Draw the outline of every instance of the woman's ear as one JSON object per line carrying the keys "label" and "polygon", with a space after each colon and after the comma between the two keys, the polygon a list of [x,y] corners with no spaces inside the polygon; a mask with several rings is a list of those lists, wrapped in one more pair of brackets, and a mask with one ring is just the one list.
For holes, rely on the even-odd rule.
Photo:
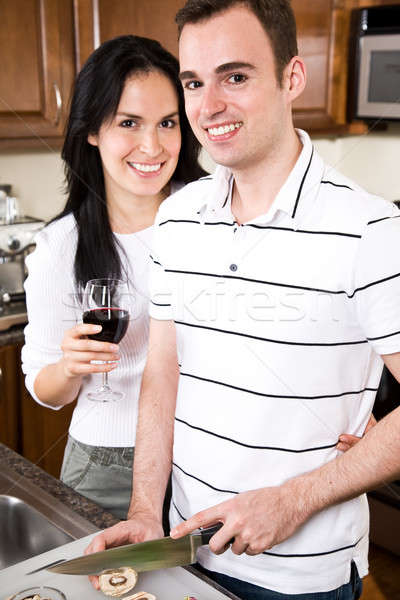
{"label": "woman's ear", "polygon": [[88,143],[94,146],[98,146],[98,140],[97,135],[91,134],[89,134],[87,138]]}

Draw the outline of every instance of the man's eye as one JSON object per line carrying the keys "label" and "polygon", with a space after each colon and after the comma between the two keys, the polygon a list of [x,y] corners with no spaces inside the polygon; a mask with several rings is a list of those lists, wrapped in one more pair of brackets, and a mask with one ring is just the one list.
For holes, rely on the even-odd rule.
{"label": "man's eye", "polygon": [[191,90],[199,88],[202,85],[201,82],[197,81],[190,81],[186,83],[184,87]]}
{"label": "man's eye", "polygon": [[245,81],[246,81],[247,77],[245,75],[237,73],[236,73],[232,75],[231,75],[228,80],[229,81],[232,83],[241,83]]}
{"label": "man's eye", "polygon": [[124,119],[120,124],[121,127],[128,128],[132,128],[132,127],[136,126],[136,122],[134,120],[130,119]]}
{"label": "man's eye", "polygon": [[170,119],[165,119],[167,120],[163,120],[160,124],[161,128],[172,128],[176,126],[176,122],[174,120]]}

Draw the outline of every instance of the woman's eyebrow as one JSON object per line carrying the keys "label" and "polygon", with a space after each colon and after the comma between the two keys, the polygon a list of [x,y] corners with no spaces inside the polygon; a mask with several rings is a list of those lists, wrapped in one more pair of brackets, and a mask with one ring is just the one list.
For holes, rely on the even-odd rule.
{"label": "woman's eyebrow", "polygon": [[[138,120],[143,119],[143,117],[138,115],[136,115],[126,112],[117,112],[116,115],[120,117],[126,117],[132,119]],[[163,120],[178,116],[180,112],[176,111],[168,115],[161,117],[161,120]]]}
{"label": "woman's eyebrow", "polygon": [[178,111],[174,111],[176,112],[170,114],[163,117],[162,120],[164,120],[179,116],[179,112]]}
{"label": "woman's eyebrow", "polygon": [[143,117],[129,113],[125,112],[117,112],[116,115],[119,116],[127,117],[133,119],[142,119]]}

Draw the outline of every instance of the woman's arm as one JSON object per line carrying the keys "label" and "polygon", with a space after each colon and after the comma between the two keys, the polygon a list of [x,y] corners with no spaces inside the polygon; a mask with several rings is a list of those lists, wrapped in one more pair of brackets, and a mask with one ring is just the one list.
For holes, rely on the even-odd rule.
{"label": "woman's arm", "polygon": [[96,326],[86,324],[76,325],[81,319],[82,311],[76,295],[73,274],[73,267],[75,255],[75,241],[74,230],[69,220],[63,219],[43,229],[36,238],[36,248],[26,261],[29,273],[25,286],[28,316],[28,324],[25,330],[25,344],[22,350],[22,369],[26,376],[26,387],[36,401],[49,407],[58,408],[73,401],[79,392],[83,376],[88,374],[112,370],[117,365],[91,365],[90,360],[117,360],[118,345],[110,344],[86,339],[86,336],[97,331]]}
{"label": "woman's arm", "polygon": [[[61,345],[62,357],[58,362],[47,365],[40,370],[34,381],[34,390],[35,394],[43,404],[54,407],[64,406],[74,401],[78,394],[81,386],[83,376],[92,373],[110,372],[117,366],[118,356],[118,345],[86,339],[88,335],[100,332],[102,327],[96,325],[80,324],[66,331]],[[113,361],[106,364],[90,364],[94,361]]]}

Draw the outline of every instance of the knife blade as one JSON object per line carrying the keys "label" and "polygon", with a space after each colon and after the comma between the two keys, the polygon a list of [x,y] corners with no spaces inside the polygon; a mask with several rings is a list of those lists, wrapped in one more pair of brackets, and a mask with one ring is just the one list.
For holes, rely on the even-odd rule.
{"label": "knife blade", "polygon": [[196,562],[196,554],[199,547],[208,543],[213,535],[222,527],[222,522],[211,527],[203,529],[178,539],[174,539],[170,537],[122,546],[68,560],[52,562],[26,574],[29,575],[44,570],[62,574],[81,575],[96,575],[107,569],[117,568],[129,566],[139,572],[186,565]]}

